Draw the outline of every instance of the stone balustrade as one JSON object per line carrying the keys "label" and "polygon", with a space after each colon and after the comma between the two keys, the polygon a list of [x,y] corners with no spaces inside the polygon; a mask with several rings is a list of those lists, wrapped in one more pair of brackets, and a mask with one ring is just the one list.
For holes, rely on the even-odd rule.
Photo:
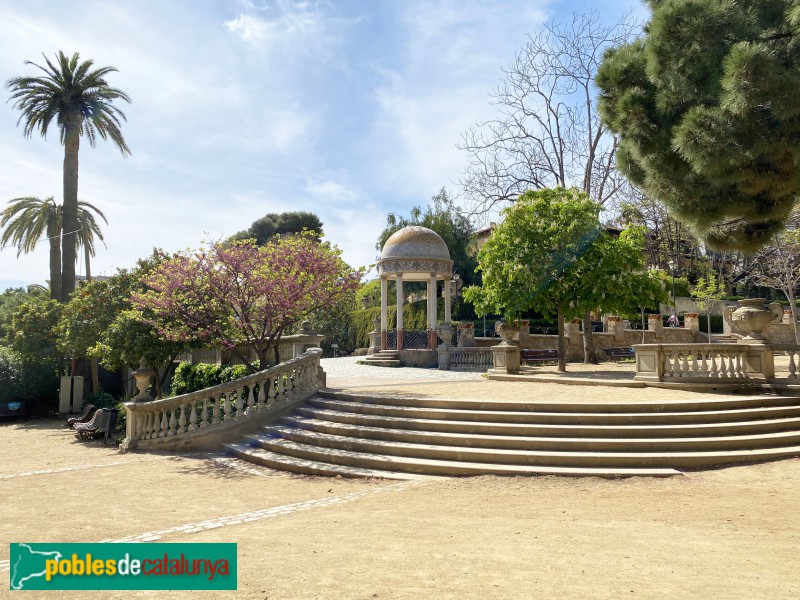
{"label": "stone balustrade", "polygon": [[785,378],[791,380],[795,380],[800,379],[800,373],[797,372],[800,370],[800,346],[793,344],[770,344],[770,347],[777,353],[782,353],[789,357],[788,363],[787,372],[778,374],[776,372],[776,377],[781,378]]}
{"label": "stone balustrade", "polygon": [[636,374],[635,379],[645,381],[670,382],[716,383],[728,382],[733,383],[751,379],[773,380],[774,376],[773,349],[763,344],[642,344],[633,346],[636,353]]}
{"label": "stone balustrade", "polygon": [[[447,355],[447,368],[454,370],[486,370],[492,367],[492,349],[488,347],[469,346],[467,347],[456,347],[450,346],[444,350]],[[442,367],[440,362],[440,369]]]}
{"label": "stone balustrade", "polygon": [[321,349],[312,348],[300,356],[259,372],[219,385],[187,394],[148,402],[129,402],[125,404],[127,415],[126,437],[121,450],[144,449],[160,450],[175,449],[187,450],[218,449],[221,443],[235,440],[250,427],[257,427],[308,398],[324,385],[324,373],[320,367]]}

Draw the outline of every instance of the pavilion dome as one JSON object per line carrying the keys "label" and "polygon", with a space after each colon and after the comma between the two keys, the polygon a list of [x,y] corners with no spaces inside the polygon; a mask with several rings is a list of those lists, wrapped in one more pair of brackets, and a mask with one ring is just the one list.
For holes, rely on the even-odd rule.
{"label": "pavilion dome", "polygon": [[446,243],[438,234],[430,229],[419,226],[408,226],[392,234],[384,244],[378,266],[378,275],[392,277],[401,275],[408,280],[423,280],[429,278],[433,274],[440,279],[449,279],[452,273],[452,262]]}
{"label": "pavilion dome", "polygon": [[381,260],[390,259],[423,259],[450,260],[449,250],[443,239],[433,230],[420,226],[407,226],[391,235],[383,246]]}

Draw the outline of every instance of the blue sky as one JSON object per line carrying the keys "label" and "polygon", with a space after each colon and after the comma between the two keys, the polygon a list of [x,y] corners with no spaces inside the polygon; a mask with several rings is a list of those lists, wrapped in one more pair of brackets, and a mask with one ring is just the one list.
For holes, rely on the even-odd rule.
{"label": "blue sky", "polygon": [[[424,205],[443,186],[455,194],[465,155],[455,147],[467,127],[494,114],[488,95],[527,37],[549,19],[567,20],[572,12],[596,9],[611,22],[627,8],[643,19],[647,13],[639,2],[542,0],[486,1],[346,1],[132,0],[123,2],[34,0],[0,1],[0,80],[36,72],[23,61],[41,62],[42,51],[51,57],[58,49],[120,69],[108,79],[132,97],[123,131],[133,154],[125,160],[110,143],[83,144],[80,156],[79,198],[100,206],[110,221],[105,228],[107,248],[100,246],[92,268],[93,274],[109,274],[132,265],[156,246],[172,251],[227,237],[269,212],[304,210],[320,215],[327,238],[343,249],[344,259],[356,267],[376,261],[375,243],[389,211],[407,214],[413,205]],[[19,196],[61,197],[62,150],[55,129],[46,140],[36,136],[26,141],[11,103],[0,103],[0,204]],[[42,243],[33,254],[17,258],[14,247],[0,251],[0,287],[44,282],[48,276],[47,244]]]}

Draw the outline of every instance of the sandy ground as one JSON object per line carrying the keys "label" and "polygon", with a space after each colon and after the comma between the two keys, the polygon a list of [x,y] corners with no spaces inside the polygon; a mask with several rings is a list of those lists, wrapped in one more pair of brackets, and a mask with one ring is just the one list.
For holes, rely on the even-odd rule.
{"label": "sandy ground", "polygon": [[[359,481],[298,476],[240,464],[219,455],[206,454],[178,457],[143,454],[120,454],[98,442],[78,442],[59,422],[0,423],[0,567],[0,597],[17,597],[8,590],[8,542],[137,540],[171,542],[237,542],[239,575],[237,592],[28,592],[24,598],[46,598],[220,598],[705,598],[800,599],[800,459],[694,473],[667,479],[469,478],[411,482]],[[524,396],[565,400],[688,397],[671,391],[492,382],[473,377],[462,381],[359,379],[346,375],[329,379],[330,387],[457,397],[499,398]]]}

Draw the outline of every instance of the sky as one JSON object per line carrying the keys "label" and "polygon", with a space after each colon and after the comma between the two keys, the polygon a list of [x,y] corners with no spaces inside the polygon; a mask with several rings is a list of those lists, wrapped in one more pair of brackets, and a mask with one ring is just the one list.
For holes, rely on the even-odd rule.
{"label": "sky", "polygon": [[[549,20],[567,21],[573,12],[597,11],[611,22],[628,9],[643,20],[648,13],[638,0],[440,0],[291,1],[287,0],[131,0],[120,1],[0,0],[0,81],[38,72],[24,61],[43,63],[42,53],[50,57],[60,50],[119,70],[108,76],[109,84],[127,92],[133,102],[117,104],[128,117],[121,130],[133,154],[125,159],[112,143],[100,141],[94,149],[83,139],[80,155],[79,198],[100,207],[109,221],[92,263],[92,273],[110,275],[118,268],[129,268],[156,247],[175,252],[222,239],[244,229],[264,214],[298,210],[314,212],[321,218],[326,239],[340,246],[345,260],[354,267],[373,265],[379,253],[374,246],[390,212],[407,215],[414,205],[425,207],[442,186],[455,196],[467,156],[457,146],[468,127],[496,115],[489,94],[528,37]],[[61,203],[63,150],[54,127],[46,140],[37,134],[26,140],[12,102],[0,102],[0,205],[21,196],[53,197]],[[0,250],[0,289],[40,282],[48,279],[48,247],[44,241],[30,254],[17,257],[15,247]],[[10,94],[3,84],[0,97],[7,101]]]}

